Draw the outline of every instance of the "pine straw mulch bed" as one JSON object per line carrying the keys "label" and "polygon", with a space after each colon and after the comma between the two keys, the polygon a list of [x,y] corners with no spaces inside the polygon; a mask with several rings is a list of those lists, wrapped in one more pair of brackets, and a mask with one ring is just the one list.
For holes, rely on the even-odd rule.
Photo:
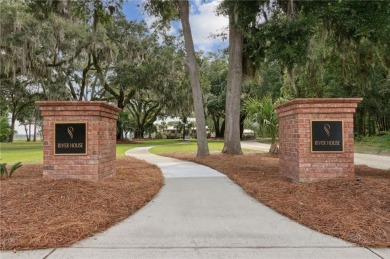
{"label": "pine straw mulch bed", "polygon": [[282,214],[300,223],[320,232],[344,239],[365,247],[390,247],[390,171],[373,169],[366,166],[355,166],[356,180],[346,180],[338,179],[312,183],[295,183],[283,177],[278,171],[278,157],[267,154],[252,154],[237,156],[217,154],[202,158],[195,158],[193,154],[166,154],[176,158],[193,161],[213,168],[225,174],[244,189],[250,195],[262,203],[272,208]]}
{"label": "pine straw mulch bed", "polygon": [[0,250],[12,250],[66,247],[78,241],[104,230],[132,214],[153,198],[163,185],[163,176],[158,168],[143,161],[132,158],[117,159],[117,173],[114,177],[97,182],[91,182],[67,179],[61,180],[42,180],[42,164],[24,165],[8,180],[0,180]]}

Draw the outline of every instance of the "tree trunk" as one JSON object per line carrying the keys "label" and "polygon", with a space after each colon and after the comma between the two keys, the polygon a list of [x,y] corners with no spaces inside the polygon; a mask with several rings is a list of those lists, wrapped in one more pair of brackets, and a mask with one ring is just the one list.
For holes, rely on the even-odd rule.
{"label": "tree trunk", "polygon": [[214,126],[215,132],[215,136],[217,139],[220,135],[220,127],[219,118],[216,118],[214,115],[212,118]]}
{"label": "tree trunk", "polygon": [[26,135],[26,141],[29,142],[30,142],[30,137],[26,123],[24,126]]}
{"label": "tree trunk", "polygon": [[209,151],[208,147],[206,127],[203,102],[200,84],[198,67],[196,62],[196,58],[189,20],[189,4],[188,0],[184,1],[178,1],[179,10],[179,14],[183,30],[184,39],[185,43],[186,55],[186,65],[189,72],[190,77],[190,81],[195,111],[197,134],[197,156],[200,157],[204,156],[209,155]]}
{"label": "tree trunk", "polygon": [[119,140],[123,140],[124,138],[124,131],[122,126],[119,122],[117,125],[118,126],[116,139]]}
{"label": "tree trunk", "polygon": [[137,128],[136,130],[135,128],[134,137],[135,138],[143,139],[144,137],[144,129],[142,128]]}
{"label": "tree trunk", "polygon": [[12,143],[14,139],[15,123],[16,119],[16,115],[13,113],[12,112],[11,122],[10,133],[9,135],[8,142]]}
{"label": "tree trunk", "polygon": [[237,23],[239,16],[237,4],[229,15],[229,63],[226,104],[225,113],[225,128],[223,153],[240,155],[242,153],[240,141],[240,103],[242,79],[242,66],[243,44],[243,36]]}
{"label": "tree trunk", "polygon": [[[118,117],[117,126],[117,134],[116,139],[119,140],[123,140],[124,138],[124,131],[122,123],[119,123],[119,119]],[[117,107],[120,108],[122,112],[124,109],[124,91],[123,93],[122,89],[117,97],[117,102],[118,100]]]}
{"label": "tree trunk", "polygon": [[365,113],[364,108],[360,108],[358,107],[355,114],[355,122],[356,120],[355,126],[357,130],[354,131],[360,136],[365,136],[365,120],[364,122]]}
{"label": "tree trunk", "polygon": [[272,143],[270,147],[269,152],[271,154],[278,154],[279,150],[279,148],[276,142],[274,141],[272,141]]}
{"label": "tree trunk", "polygon": [[29,141],[31,141],[31,131],[32,133],[31,128],[31,124],[29,121]]}
{"label": "tree trunk", "polygon": [[299,94],[298,93],[295,83],[294,68],[292,67],[287,69],[287,75],[289,82],[290,80],[290,85],[295,97]]}
{"label": "tree trunk", "polygon": [[119,119],[118,117],[117,123],[116,138],[116,140],[123,140],[123,128],[121,122],[120,123]]}
{"label": "tree trunk", "polygon": [[[287,76],[290,83],[291,88],[294,94],[294,97],[297,97],[298,93],[295,83],[294,68],[293,66],[287,68]],[[294,0],[289,0],[287,4],[287,19],[289,23],[293,20],[295,13],[295,5]]]}
{"label": "tree trunk", "polygon": [[223,120],[220,130],[220,137],[223,138],[224,138],[225,128],[225,120]]}
{"label": "tree trunk", "polygon": [[82,82],[80,88],[79,102],[80,101],[81,101],[88,98],[85,93],[87,83],[87,79],[88,73],[93,64],[93,62],[91,60],[91,55],[88,55],[88,62],[87,66],[83,69],[82,74]]}
{"label": "tree trunk", "polygon": [[36,109],[34,111],[34,129],[33,142],[36,142],[37,129],[38,113]]}
{"label": "tree trunk", "polygon": [[244,127],[244,123],[246,118],[246,114],[241,114],[240,117],[240,139],[244,138],[243,137]]}

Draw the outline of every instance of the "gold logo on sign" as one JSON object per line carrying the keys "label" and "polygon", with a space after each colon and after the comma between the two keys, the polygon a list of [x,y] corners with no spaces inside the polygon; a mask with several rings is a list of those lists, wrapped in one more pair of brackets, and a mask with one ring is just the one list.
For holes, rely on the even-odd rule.
{"label": "gold logo on sign", "polygon": [[325,124],[324,126],[324,130],[329,138],[330,135],[330,128],[331,128],[329,124]]}
{"label": "gold logo on sign", "polygon": [[69,126],[67,129],[67,133],[68,133],[71,139],[73,139],[73,131],[74,131],[73,127]]}

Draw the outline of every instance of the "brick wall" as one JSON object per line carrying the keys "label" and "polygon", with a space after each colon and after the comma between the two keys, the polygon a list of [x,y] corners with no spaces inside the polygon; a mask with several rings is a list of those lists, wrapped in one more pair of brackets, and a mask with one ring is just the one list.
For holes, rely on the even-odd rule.
{"label": "brick wall", "polygon": [[[85,180],[99,180],[116,174],[116,123],[120,109],[104,102],[96,101],[91,102],[83,101],[41,101],[36,103],[40,107],[41,113],[44,119],[43,126],[43,135],[44,139],[43,150],[43,177],[56,179],[63,178],[73,178]],[[85,122],[87,126],[86,142],[87,146],[87,153],[84,155],[55,155],[54,149],[55,139],[54,127],[56,122]]]}
{"label": "brick wall", "polygon": [[[295,99],[286,103],[276,107],[279,120],[279,169],[281,173],[292,180],[301,182],[316,181],[326,179],[341,177],[354,178],[354,145],[353,122],[353,115],[358,103],[363,99],[359,98],[313,98],[311,99]],[[344,148],[343,152],[319,152],[313,153],[311,150],[311,120],[341,120],[343,123],[343,130]]]}

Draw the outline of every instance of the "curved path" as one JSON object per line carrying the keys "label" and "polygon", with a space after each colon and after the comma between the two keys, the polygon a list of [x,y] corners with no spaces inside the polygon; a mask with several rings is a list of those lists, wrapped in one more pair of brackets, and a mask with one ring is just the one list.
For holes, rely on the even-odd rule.
{"label": "curved path", "polygon": [[150,154],[147,148],[138,148],[127,151],[126,155],[135,157],[157,165],[162,171],[165,178],[165,185],[155,199],[132,216],[104,232],[87,239],[68,248],[52,249],[15,253],[9,252],[0,254],[0,259],[11,258],[146,258],[383,258],[390,256],[389,249],[378,250],[362,248],[336,238],[319,233],[296,223],[266,207],[250,197],[224,175],[205,166]]}

